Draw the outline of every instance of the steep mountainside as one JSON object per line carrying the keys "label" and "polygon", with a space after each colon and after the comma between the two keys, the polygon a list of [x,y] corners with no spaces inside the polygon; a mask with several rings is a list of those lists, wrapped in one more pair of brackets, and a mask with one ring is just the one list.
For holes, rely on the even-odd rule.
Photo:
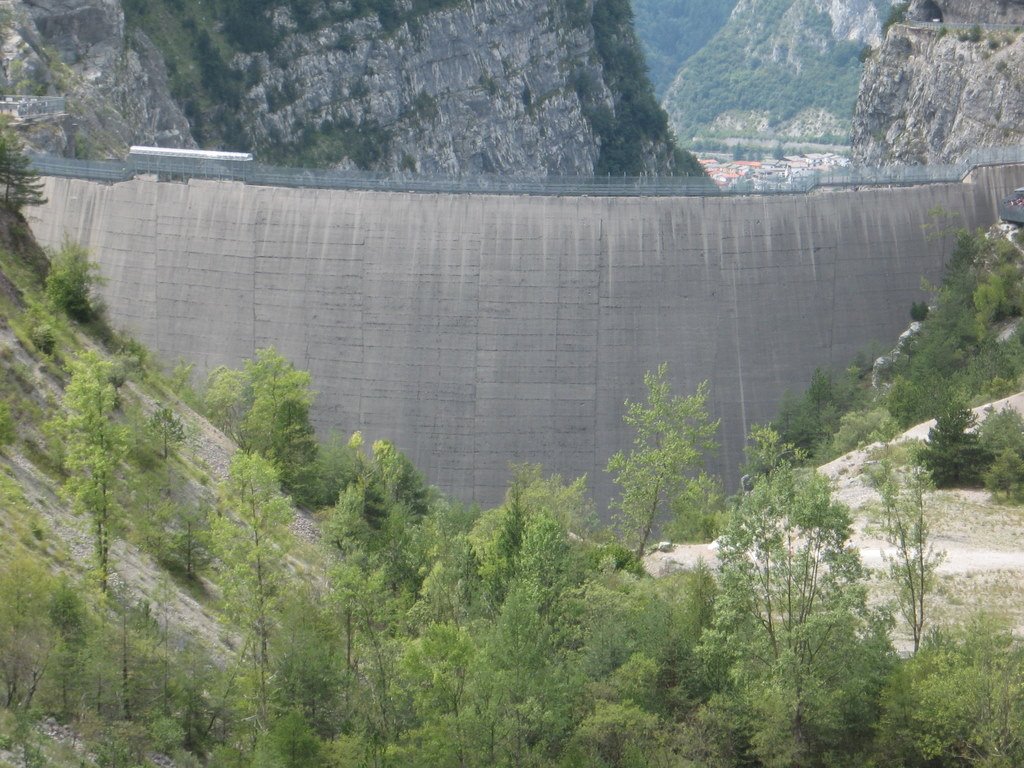
{"label": "steep mountainside", "polygon": [[[972,148],[1018,144],[1024,137],[1024,40],[1017,31],[997,29],[941,29],[896,25],[891,28],[883,44],[866,66],[854,116],[853,143],[855,158],[869,165],[955,162]],[[995,14],[985,15],[984,3],[978,9],[981,18],[992,18]],[[1000,4],[991,2],[992,10]]]}
{"label": "steep mountainside", "polygon": [[124,15],[118,0],[59,0],[43,3],[17,1],[0,6],[0,91],[5,93],[67,96],[69,116],[64,120],[40,122],[26,127],[26,136],[33,146],[53,153],[104,156],[121,151],[131,142],[172,146],[193,145],[187,119],[170,96],[162,57],[144,34],[126,29]]}
{"label": "steep mountainside", "polygon": [[650,76],[657,95],[661,98],[683,64],[696,53],[723,27],[738,0],[632,0],[636,18],[636,29],[647,60]]}
{"label": "steep mountainside", "polygon": [[452,173],[636,174],[696,171],[692,158],[675,150],[666,119],[646,78],[627,0],[362,0],[350,3],[316,3],[305,0],[214,0],[57,0],[44,6],[15,1],[6,32],[6,90],[69,95],[74,117],[33,141],[51,150],[95,156],[115,155],[134,142],[255,150],[263,161],[287,164]]}
{"label": "steep mountainside", "polygon": [[890,4],[887,0],[740,0],[727,23],[700,52],[691,57],[672,81],[663,102],[677,135],[686,143],[695,137],[713,138],[742,137],[808,139],[844,142],[849,132],[849,121],[861,71],[859,56],[864,47],[879,42],[881,25]]}

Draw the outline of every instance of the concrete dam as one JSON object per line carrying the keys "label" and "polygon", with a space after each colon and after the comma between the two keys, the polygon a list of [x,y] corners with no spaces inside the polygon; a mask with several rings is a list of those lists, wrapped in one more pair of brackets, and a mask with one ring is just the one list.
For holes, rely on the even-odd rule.
{"label": "concrete dam", "polygon": [[623,400],[644,398],[643,373],[667,360],[676,392],[690,394],[703,379],[711,380],[710,410],[721,419],[719,454],[708,462],[735,489],[747,429],[773,417],[785,390],[803,391],[816,365],[842,369],[873,343],[889,348],[908,323],[911,302],[922,300],[921,279],[940,280],[952,239],[928,235],[929,211],[939,207],[955,214],[958,227],[988,226],[997,220],[1000,198],[1024,183],[1024,165],[976,167],[962,182],[820,190],[808,194],[734,197],[610,197],[420,193],[272,187],[221,181],[160,182],[151,177],[110,184],[54,176],[46,179],[47,204],[32,211],[32,228],[43,244],[56,247],[67,236],[89,248],[106,281],[102,290],[112,320],[169,360],[192,360],[200,377],[219,364],[237,366],[258,348],[273,345],[297,366],[310,371],[318,394],[313,416],[320,432],[362,430],[367,439],[392,439],[438,487],[465,500],[494,505],[507,487],[509,462],[533,461],[568,478],[587,473],[600,512],[615,491],[603,468],[612,453],[631,444],[622,422]]}

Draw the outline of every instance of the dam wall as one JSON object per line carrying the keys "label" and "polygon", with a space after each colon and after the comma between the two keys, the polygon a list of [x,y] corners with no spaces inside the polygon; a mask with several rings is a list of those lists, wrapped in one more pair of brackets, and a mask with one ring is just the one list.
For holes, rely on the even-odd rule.
{"label": "dam wall", "polygon": [[961,183],[835,190],[788,196],[623,198],[414,193],[276,188],[217,181],[164,182],[143,178],[112,184],[47,177],[47,204],[32,211],[32,228],[43,244],[56,247],[67,236],[89,248],[106,281],[102,291],[114,324],[131,332],[167,360],[192,360],[200,377],[219,364],[235,365],[269,344],[312,375],[318,395],[313,416],[320,432],[362,430],[367,439],[391,439],[443,490],[486,505],[499,502],[509,479],[508,462],[532,461],[569,478],[586,473],[601,512],[615,489],[603,469],[610,454],[631,444],[622,423],[623,401],[644,397],[643,373],[666,360],[677,393],[691,393],[704,378],[711,382],[710,409],[721,422],[719,454],[709,465],[735,488],[747,429],[773,417],[785,390],[802,391],[817,365],[841,369],[873,342],[889,348],[908,323],[911,302],[922,300],[921,279],[940,280],[952,239],[928,236],[929,211],[940,206],[971,228],[995,222],[1001,197],[1024,184],[1024,165],[977,168]]}

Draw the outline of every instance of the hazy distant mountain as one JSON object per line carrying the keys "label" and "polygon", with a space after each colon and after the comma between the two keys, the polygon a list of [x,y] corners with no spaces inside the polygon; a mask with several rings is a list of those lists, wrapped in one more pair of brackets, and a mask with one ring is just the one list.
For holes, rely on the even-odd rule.
{"label": "hazy distant mountain", "polygon": [[678,137],[686,143],[694,138],[752,137],[809,140],[845,141],[849,135],[852,110],[862,69],[860,57],[867,46],[879,43],[881,27],[891,3],[887,0],[739,0],[723,27],[681,67],[662,100]]}
{"label": "hazy distant mountain", "polygon": [[650,77],[657,95],[661,98],[684,63],[699,50],[723,27],[738,0],[633,0],[636,27],[648,64]]}

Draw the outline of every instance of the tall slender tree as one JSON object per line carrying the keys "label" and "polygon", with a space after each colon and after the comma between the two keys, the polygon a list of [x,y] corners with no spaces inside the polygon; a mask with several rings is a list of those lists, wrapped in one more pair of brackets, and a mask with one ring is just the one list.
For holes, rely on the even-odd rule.
{"label": "tall slender tree", "polygon": [[902,484],[889,460],[884,460],[872,481],[882,498],[881,528],[886,539],[894,548],[893,554],[884,556],[889,576],[895,588],[898,611],[911,631],[914,654],[919,650],[935,585],[935,572],[946,553],[934,549],[930,528],[925,514],[924,493],[928,485],[924,471],[918,468]]}
{"label": "tall slender tree", "polygon": [[96,351],[86,351],[69,364],[71,378],[65,391],[62,411],[53,422],[55,430],[64,447],[64,463],[69,475],[61,489],[72,502],[76,512],[89,515],[93,524],[96,561],[100,589],[105,593],[108,587],[111,528],[119,511],[119,506],[115,492],[123,462],[128,450],[128,431],[113,418],[118,398],[111,382],[112,363],[103,360]]}
{"label": "tall slender tree", "polygon": [[258,454],[239,452],[232,459],[229,476],[221,485],[221,515],[212,522],[213,546],[223,569],[223,584],[228,611],[247,634],[243,661],[251,663],[255,723],[259,730],[266,728],[269,721],[270,681],[270,647],[275,618],[287,576],[284,565],[285,547],[291,515],[291,506],[279,490],[277,473],[269,461]]}

